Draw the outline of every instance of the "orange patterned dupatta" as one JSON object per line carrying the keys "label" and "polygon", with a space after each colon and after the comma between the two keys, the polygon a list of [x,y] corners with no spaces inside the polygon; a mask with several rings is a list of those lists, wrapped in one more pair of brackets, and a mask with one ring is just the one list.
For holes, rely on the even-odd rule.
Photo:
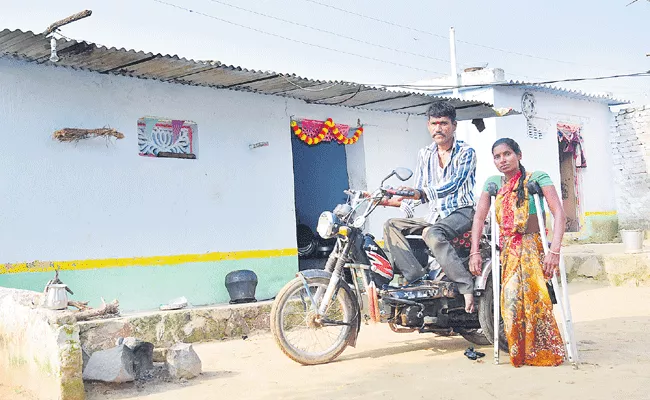
{"label": "orange patterned dupatta", "polygon": [[543,248],[539,233],[525,234],[529,215],[529,199],[526,187],[531,175],[527,174],[523,182],[525,190],[523,204],[517,205],[517,190],[521,171],[502,187],[496,198],[496,207],[497,221],[500,227],[501,263],[502,290],[501,295],[501,310],[508,342],[511,363],[517,367],[524,365],[555,366],[563,363],[565,350],[553,312],[553,306],[551,302],[543,273]]}

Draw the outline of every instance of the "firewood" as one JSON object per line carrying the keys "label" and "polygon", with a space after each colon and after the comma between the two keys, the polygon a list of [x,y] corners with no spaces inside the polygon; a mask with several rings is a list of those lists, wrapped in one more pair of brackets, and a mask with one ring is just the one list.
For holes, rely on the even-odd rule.
{"label": "firewood", "polygon": [[92,308],[88,306],[88,301],[83,302],[79,301],[75,301],[69,300],[68,302],[68,306],[74,307],[82,311],[89,309],[91,309]]}
{"label": "firewood", "polygon": [[87,129],[73,128],[64,128],[53,133],[53,138],[62,142],[74,142],[93,137],[103,137],[107,138],[114,137],[117,139],[122,139],[125,137],[123,133],[118,132],[116,129],[110,128]]}
{"label": "firewood", "polygon": [[42,33],[46,36],[53,32],[62,26],[89,16],[93,13],[91,10],[84,10],[84,11],[74,14],[66,18],[53,23]]}
{"label": "firewood", "polygon": [[117,299],[107,305],[102,298],[102,306],[96,309],[89,309],[82,311],[77,312],[74,316],[77,321],[82,321],[87,320],[98,317],[115,316],[119,315],[119,303]]}

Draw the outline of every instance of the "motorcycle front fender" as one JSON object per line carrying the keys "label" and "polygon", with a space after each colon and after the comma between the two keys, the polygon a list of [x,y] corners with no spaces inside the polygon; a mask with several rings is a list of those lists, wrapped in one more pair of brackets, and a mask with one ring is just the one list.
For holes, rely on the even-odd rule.
{"label": "motorcycle front fender", "polygon": [[[355,292],[342,280],[340,280],[338,285],[339,289],[343,289],[352,301],[353,313],[354,316],[351,322],[352,327],[352,331],[348,339],[348,345],[355,348],[361,324],[361,313]],[[305,279],[316,278],[322,278],[331,279],[333,273],[318,269],[301,270],[297,275],[301,274]]]}
{"label": "motorcycle front fender", "polygon": [[487,259],[482,266],[482,270],[481,275],[475,277],[474,286],[474,291],[481,293],[485,290],[489,278],[490,278],[492,270],[492,263],[490,259]]}

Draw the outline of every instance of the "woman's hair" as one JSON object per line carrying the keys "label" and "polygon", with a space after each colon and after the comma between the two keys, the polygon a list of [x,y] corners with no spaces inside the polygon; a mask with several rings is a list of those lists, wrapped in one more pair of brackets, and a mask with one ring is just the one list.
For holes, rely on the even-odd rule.
{"label": "woman's hair", "polygon": [[[526,171],[522,163],[519,161],[519,168],[521,173],[521,177],[519,179],[519,183],[514,190],[517,192],[517,206],[520,207],[525,199],[525,193],[524,182],[526,175]],[[505,145],[509,147],[514,153],[521,156],[522,154],[519,144],[514,140],[510,138],[501,138],[494,142],[492,149],[492,153],[496,147],[500,145]]]}

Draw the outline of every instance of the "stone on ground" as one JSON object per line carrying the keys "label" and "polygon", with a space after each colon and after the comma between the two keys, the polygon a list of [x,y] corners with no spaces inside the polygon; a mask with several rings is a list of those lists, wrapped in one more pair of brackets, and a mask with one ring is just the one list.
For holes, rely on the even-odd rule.
{"label": "stone on ground", "polygon": [[189,379],[196,377],[202,372],[202,365],[200,359],[194,350],[191,344],[178,343],[168,349],[167,358],[168,369],[171,377]]}
{"label": "stone on ground", "polygon": [[129,382],[135,380],[134,361],[134,355],[132,350],[124,345],[121,345],[113,348],[94,352],[91,356],[83,372],[83,380],[93,380],[116,383]]}
{"label": "stone on ground", "polygon": [[133,351],[134,361],[134,370],[136,379],[142,379],[147,377],[154,368],[153,361],[153,351],[154,347],[152,343],[146,342],[132,337],[128,337],[123,340],[124,345]]}

